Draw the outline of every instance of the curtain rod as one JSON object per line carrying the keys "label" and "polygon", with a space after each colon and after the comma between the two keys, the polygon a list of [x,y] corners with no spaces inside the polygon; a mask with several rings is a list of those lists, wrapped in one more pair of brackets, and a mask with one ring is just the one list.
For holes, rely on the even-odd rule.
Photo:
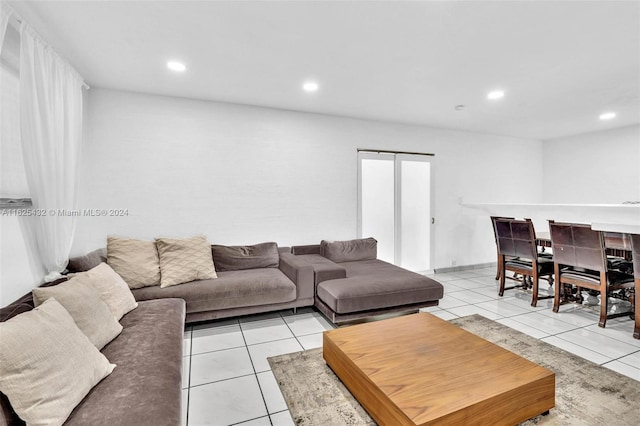
{"label": "curtain rod", "polygon": [[358,148],[357,151],[358,152],[383,153],[394,154],[418,155],[427,156],[433,157],[436,154],[430,153],[412,152],[404,151],[381,150],[379,149],[362,149]]}

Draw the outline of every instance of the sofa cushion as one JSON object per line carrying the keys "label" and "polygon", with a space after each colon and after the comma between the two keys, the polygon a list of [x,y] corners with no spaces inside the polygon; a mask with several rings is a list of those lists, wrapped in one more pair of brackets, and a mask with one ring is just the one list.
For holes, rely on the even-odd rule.
{"label": "sofa cushion", "polygon": [[61,425],[76,406],[94,386],[113,371],[114,367],[94,346],[78,328],[69,313],[54,299],[49,299],[40,306],[0,324],[0,334],[2,341],[0,348],[0,390],[7,395],[12,407],[21,418],[29,424],[40,425]]}
{"label": "sofa cushion", "polygon": [[181,413],[181,389],[182,355],[184,323],[184,301],[179,299],[164,299],[160,300],[140,302],[138,308],[125,315],[121,321],[124,328],[120,336],[105,347],[102,352],[109,360],[117,365],[116,369],[93,389],[88,396],[73,412],[65,425],[135,425],[140,426],[179,425]]}
{"label": "sofa cushion", "polygon": [[73,273],[84,272],[89,270],[97,266],[101,263],[107,263],[107,253],[106,248],[101,248],[92,251],[82,256],[78,256],[70,258],[68,263],[67,268],[68,273]]}
{"label": "sofa cushion", "polygon": [[165,288],[149,287],[133,290],[134,295],[138,301],[170,297],[177,297],[186,300],[187,313],[191,313],[277,303],[289,302],[296,298],[296,286],[278,268],[263,268],[234,271],[226,271],[218,272],[218,278],[213,280],[201,280]]}
{"label": "sofa cushion", "polygon": [[321,254],[332,261],[338,263],[365,260],[376,259],[377,255],[377,241],[373,238],[365,238],[346,241],[339,241],[329,242],[322,239],[320,246]]}
{"label": "sofa cushion", "polygon": [[160,266],[158,254],[155,242],[135,239],[109,236],[107,239],[107,262],[124,280],[128,284],[130,288],[139,288],[147,286],[156,285],[160,284]]}
{"label": "sofa cushion", "polygon": [[130,289],[126,283],[110,266],[105,263],[100,263],[99,265],[85,272],[78,273],[71,277],[70,282],[76,282],[95,287],[99,292],[101,298],[106,304],[115,318],[119,321],[124,314],[136,308],[137,304]]}
{"label": "sofa cushion", "polygon": [[161,278],[161,287],[163,288],[196,280],[213,279],[217,277],[212,257],[210,245],[205,237],[201,236],[197,236],[189,238],[156,238],[156,244],[160,262]]}
{"label": "sofa cushion", "polygon": [[42,304],[48,299],[54,297],[69,313],[78,327],[98,349],[101,349],[121,332],[122,327],[112,314],[110,309],[102,299],[98,290],[85,282],[69,280],[58,285],[50,287],[40,287],[32,290],[34,303],[36,307]]}
{"label": "sofa cushion", "polygon": [[231,271],[261,268],[277,268],[279,265],[279,256],[277,243],[273,242],[269,242],[254,245],[240,246],[234,246],[212,245],[211,248],[215,265],[217,271]]}
{"label": "sofa cushion", "polygon": [[340,265],[345,268],[348,278],[330,280],[318,283],[317,295],[325,304],[335,312],[341,314],[426,302],[440,299],[443,295],[443,286],[439,283],[426,277],[379,260],[368,260],[356,262],[347,262]]}

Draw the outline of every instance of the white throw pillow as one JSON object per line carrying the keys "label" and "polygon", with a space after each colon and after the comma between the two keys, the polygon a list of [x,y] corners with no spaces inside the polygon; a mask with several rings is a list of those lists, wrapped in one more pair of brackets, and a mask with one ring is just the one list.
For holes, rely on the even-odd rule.
{"label": "white throw pillow", "polygon": [[74,409],[97,383],[112,372],[115,366],[108,361],[79,329],[70,315],[56,299],[49,299],[37,308],[19,315],[0,324],[0,391],[6,395],[17,415],[29,425],[62,425]]}
{"label": "white throw pillow", "polygon": [[116,337],[122,331],[122,327],[112,314],[109,308],[102,299],[98,290],[92,286],[70,280],[54,286],[34,288],[32,292],[35,306],[39,306],[53,296],[69,313],[79,328],[99,350]]}
{"label": "white throw pillow", "polygon": [[160,284],[160,267],[158,254],[155,242],[128,238],[109,236],[107,239],[107,262],[124,280],[132,289]]}
{"label": "white throw pillow", "polygon": [[156,238],[156,244],[160,262],[161,274],[161,288],[197,280],[210,279],[218,278],[214,266],[211,246],[206,237],[200,236],[188,238]]}
{"label": "white throw pillow", "polygon": [[85,272],[74,274],[69,281],[82,283],[82,285],[90,285],[96,288],[100,293],[102,300],[106,303],[114,317],[119,320],[127,313],[136,308],[138,305],[128,285],[110,266],[105,263],[101,264]]}

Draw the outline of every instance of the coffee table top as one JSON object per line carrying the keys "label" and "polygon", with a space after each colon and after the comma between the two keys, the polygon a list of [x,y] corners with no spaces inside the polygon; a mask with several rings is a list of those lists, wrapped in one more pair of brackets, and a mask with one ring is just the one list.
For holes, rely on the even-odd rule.
{"label": "coffee table top", "polygon": [[[435,419],[443,418],[466,408],[475,406],[480,407],[482,402],[497,401],[535,383],[546,382],[543,399],[549,404],[549,382],[554,383],[554,373],[526,359],[428,313],[421,313],[386,320],[346,327],[325,332],[325,359],[352,392],[358,398],[353,386],[373,387],[381,392],[380,398],[386,399],[417,425],[426,424]],[[347,368],[335,365],[329,359],[339,359]],[[536,415],[554,406],[552,405],[540,410]],[[350,383],[352,374],[359,378]],[[552,402],[555,392],[554,386],[551,391]],[[524,403],[513,399],[512,404]],[[368,409],[367,404],[360,401]]]}

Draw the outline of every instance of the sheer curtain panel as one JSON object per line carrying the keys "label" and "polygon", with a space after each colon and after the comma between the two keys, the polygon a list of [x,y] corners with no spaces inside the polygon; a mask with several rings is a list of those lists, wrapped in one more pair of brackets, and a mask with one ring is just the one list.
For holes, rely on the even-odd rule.
{"label": "sheer curtain panel", "polygon": [[39,258],[46,272],[45,281],[52,281],[65,269],[73,240],[76,218],[62,213],[76,208],[78,162],[82,131],[82,88],[84,84],[82,77],[23,21],[20,29],[21,41],[20,64],[21,128],[22,143],[26,175],[34,209],[44,214],[28,218],[30,233]]}
{"label": "sheer curtain panel", "polygon": [[12,16],[13,12],[12,8],[6,3],[2,2],[0,5],[0,48],[2,48],[7,26],[10,18]]}

